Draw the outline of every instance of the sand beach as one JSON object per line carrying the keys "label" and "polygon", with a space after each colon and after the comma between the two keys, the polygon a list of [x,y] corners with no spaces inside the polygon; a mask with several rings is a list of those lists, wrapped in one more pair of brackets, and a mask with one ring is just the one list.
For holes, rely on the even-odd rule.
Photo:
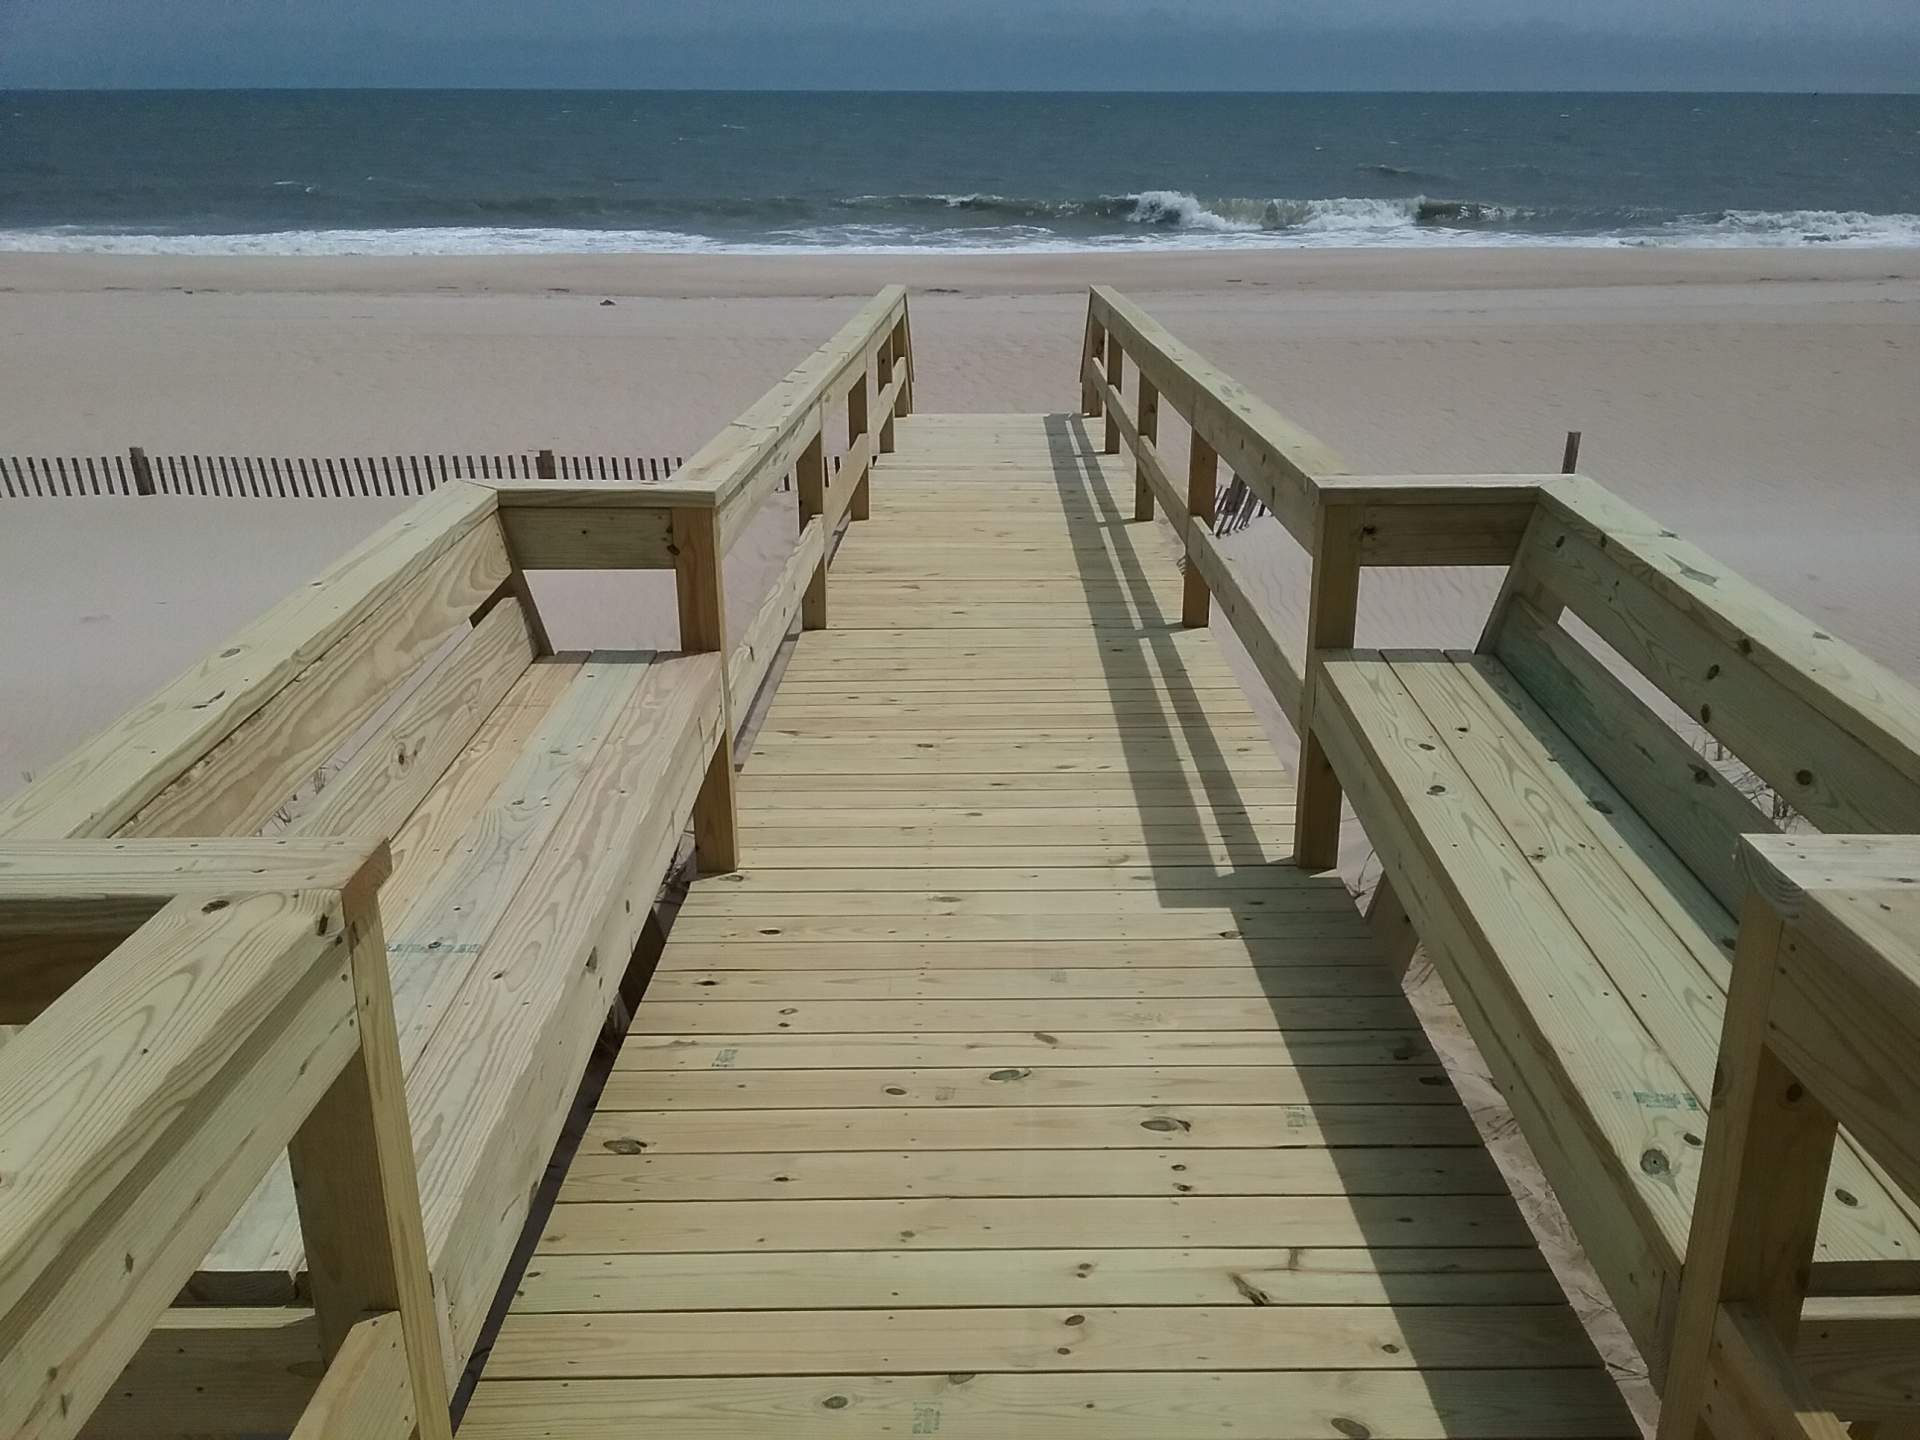
{"label": "sand beach", "polygon": [[[1911,519],[1920,437],[1920,250],[1471,250],[977,256],[305,258],[0,255],[0,343],[8,357],[0,406],[10,455],[95,455],[124,451],[294,455],[555,450],[688,455],[889,280],[911,286],[922,408],[934,411],[1071,409],[1087,282],[1115,284],[1233,375],[1368,472],[1551,471],[1569,428],[1584,431],[1583,468],[1905,675],[1920,676]],[[386,518],[400,502],[86,501],[7,502],[0,510],[0,565],[9,598],[0,625],[0,790],[7,793]],[[1417,570],[1370,582],[1362,607],[1362,640],[1426,643],[1471,641],[1488,576]],[[562,644],[670,644],[670,587],[563,580]],[[1294,548],[1269,521],[1234,538],[1237,552],[1256,558],[1288,635],[1304,600]],[[791,531],[789,516],[765,514],[730,571],[739,607],[752,604]]]}

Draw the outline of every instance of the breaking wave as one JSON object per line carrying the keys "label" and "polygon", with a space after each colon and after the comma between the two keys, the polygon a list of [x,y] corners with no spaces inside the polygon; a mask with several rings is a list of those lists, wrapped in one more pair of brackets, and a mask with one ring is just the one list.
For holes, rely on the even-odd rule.
{"label": "breaking wave", "polygon": [[1295,198],[1211,197],[1170,188],[1068,199],[1022,198],[988,193],[863,195],[840,198],[697,199],[662,203],[616,215],[598,206],[583,211],[576,197],[550,215],[527,201],[481,206],[493,223],[267,229],[246,233],[205,233],[193,227],[105,230],[70,226],[0,230],[0,251],[152,254],[399,255],[574,253],[791,253],[796,250],[881,253],[1282,247],[1536,245],[1615,246],[1920,246],[1920,215],[1818,210],[1729,210],[1684,215],[1632,206],[1586,209],[1513,205],[1478,199],[1428,196]]}

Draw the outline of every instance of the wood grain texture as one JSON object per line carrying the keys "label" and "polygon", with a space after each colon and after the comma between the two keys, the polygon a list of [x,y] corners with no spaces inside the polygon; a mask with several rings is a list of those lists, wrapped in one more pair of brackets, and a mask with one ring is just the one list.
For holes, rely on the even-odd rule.
{"label": "wood grain texture", "polygon": [[57,838],[109,834],[274,697],[291,678],[322,658],[334,644],[413,582],[426,568],[494,515],[495,497],[489,488],[453,481],[411,508],[287,599],[235,635],[227,643],[47,771],[36,782],[0,806],[0,836]]}
{"label": "wood grain texture", "polygon": [[[904,417],[874,461],[870,518],[848,530],[834,567],[834,628],[801,633],[740,781],[744,869],[694,881],[575,1155],[463,1427],[476,1434],[595,1434],[640,1426],[750,1440],[817,1428],[837,1434],[1332,1435],[1626,1434],[1626,1420],[1365,922],[1338,881],[1290,865],[1293,787],[1206,631],[1181,627],[1173,555],[1149,529],[1127,535],[1134,475],[1089,460],[1104,438],[1077,417]],[[1147,430],[1103,382],[1098,406],[1131,443]],[[1062,1380],[1081,1388],[1041,1393],[1008,1388]],[[968,1414],[947,1397],[994,1395]]]}

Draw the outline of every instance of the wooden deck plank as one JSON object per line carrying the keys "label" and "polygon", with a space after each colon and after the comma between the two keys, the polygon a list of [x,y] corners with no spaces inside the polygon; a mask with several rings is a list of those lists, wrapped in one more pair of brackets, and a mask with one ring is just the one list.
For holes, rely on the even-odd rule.
{"label": "wooden deck plank", "polygon": [[1035,1149],[1058,1153],[1080,1149],[1147,1148],[1227,1148],[1354,1145],[1439,1145],[1476,1143],[1476,1133],[1462,1108],[1376,1104],[1340,1105],[1316,1100],[1302,1104],[1166,1104],[744,1110],[616,1110],[603,1107],[588,1121],[583,1140],[585,1147],[665,1154],[751,1153],[774,1149],[799,1151]]}
{"label": "wooden deck plank", "polygon": [[576,1158],[560,1194],[564,1202],[700,1201],[1007,1197],[1024,1196],[1327,1195],[1500,1194],[1504,1186],[1487,1153],[1473,1146],[1356,1146],[1205,1150],[1122,1150],[1081,1152],[1070,1167],[1039,1166],[1028,1151],[777,1151],[693,1157],[586,1153]]}
{"label": "wooden deck plank", "polygon": [[712,1309],[734,1311],[790,1308],[827,1293],[843,1308],[917,1305],[1199,1305],[1244,1302],[1256,1296],[1271,1304],[1536,1304],[1549,1302],[1561,1293],[1536,1249],[1529,1247],[1454,1249],[1101,1249],[970,1251],[828,1251],[770,1256],[744,1254],[543,1256],[523,1281],[515,1309],[525,1313]]}
{"label": "wooden deck plank", "polygon": [[1254,1030],[1033,1032],[957,1032],[946,1034],[839,1033],[822,1036],[789,1033],[629,1034],[616,1067],[650,1070],[725,1070],[766,1068],[937,1067],[986,1062],[992,1068],[1066,1062],[1090,1065],[1141,1064],[1174,1066],[1430,1063],[1434,1057],[1424,1034],[1410,1015],[1403,1025],[1374,1031]]}
{"label": "wooden deck plank", "polygon": [[1056,1248],[1083,1244],[1091,1236],[1116,1249],[1263,1245],[1284,1233],[1291,1243],[1312,1246],[1512,1246],[1527,1243],[1529,1231],[1507,1197],[1337,1196],[1116,1197],[842,1200],[711,1203],[577,1204],[556,1207],[540,1238],[536,1254],[808,1251],[822,1249],[942,1249]]}
{"label": "wooden deck plank", "polygon": [[561,1434],[580,1440],[629,1440],[634,1434],[661,1433],[697,1440],[779,1435],[785,1440],[876,1440],[914,1433],[939,1434],[946,1440],[1005,1440],[1008,1435],[1044,1435],[1057,1440],[1312,1440],[1362,1433],[1395,1440],[1507,1440],[1508,1436],[1574,1440],[1634,1434],[1605,1371],[1595,1368],[1555,1371],[1195,1373],[1175,1385],[1158,1373],[1073,1375],[947,1375],[872,1377],[502,1381],[480,1387],[462,1425],[465,1440],[513,1440]]}
{"label": "wooden deck plank", "polygon": [[656,975],[648,993],[661,1000],[981,999],[1044,998],[1066,992],[1081,998],[1287,998],[1398,994],[1399,982],[1385,967],[1285,965],[1265,968],[1194,967],[1160,970],[1101,967],[1085,972],[1073,969],[948,971],[936,969],[881,971],[867,969],[758,972],[741,970],[677,971]]}
{"label": "wooden deck plank", "polygon": [[726,1312],[605,1314],[589,1327],[564,1314],[511,1315],[496,1340],[487,1368],[496,1379],[853,1373],[1269,1370],[1283,1358],[1287,1369],[1450,1370],[1481,1365],[1491,1353],[1512,1369],[1557,1368],[1580,1364],[1590,1348],[1577,1320],[1565,1305],[1527,1306],[1328,1307],[1259,1306],[995,1308]]}
{"label": "wooden deck plank", "polygon": [[1339,881],[1291,865],[1295,797],[1287,767],[1209,633],[1178,624],[1182,584],[1162,529],[1133,524],[1133,463],[1097,454],[1100,424],[1076,416],[910,417],[872,471],[872,517],[849,527],[830,574],[830,627],[800,636],[739,781],[743,868],[693,882],[536,1245],[462,1429],[484,1440],[672,1434],[746,1440],[1023,1434],[1105,1440],[1626,1435],[1632,1426],[1364,920]]}

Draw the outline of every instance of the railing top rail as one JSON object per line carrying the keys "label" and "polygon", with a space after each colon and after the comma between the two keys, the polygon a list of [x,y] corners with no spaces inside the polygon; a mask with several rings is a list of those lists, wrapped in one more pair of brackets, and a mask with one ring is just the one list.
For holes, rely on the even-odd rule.
{"label": "railing top rail", "polygon": [[1171,333],[1115,289],[1096,285],[1090,289],[1090,316],[1109,333],[1118,337],[1122,348],[1158,392],[1163,403],[1173,406],[1298,539],[1310,544],[1313,520],[1313,481],[1320,476],[1350,473],[1352,468],[1338,452],[1285,417]]}
{"label": "railing top rail", "polygon": [[784,471],[806,438],[823,400],[843,387],[886,337],[905,310],[906,287],[892,284],[878,292],[839,330],[696,453],[675,474],[671,483],[647,486],[644,503],[657,506],[724,509],[751,489],[753,482],[771,466]]}

